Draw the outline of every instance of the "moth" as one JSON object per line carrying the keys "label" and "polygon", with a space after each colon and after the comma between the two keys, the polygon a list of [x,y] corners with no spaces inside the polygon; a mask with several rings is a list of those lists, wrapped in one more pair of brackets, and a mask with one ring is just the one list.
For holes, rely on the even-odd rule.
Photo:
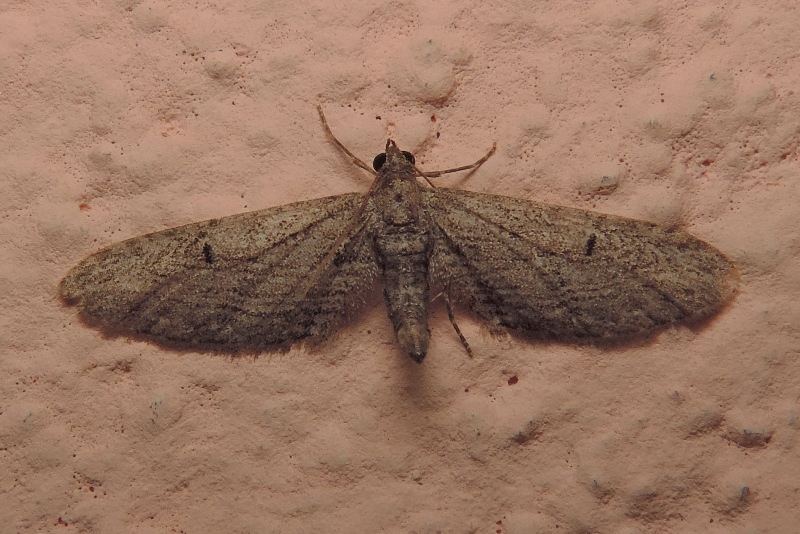
{"label": "moth", "polygon": [[369,168],[334,137],[319,106],[321,122],[336,144],[360,167],[376,175],[368,193],[343,194],[200,222],[140,236],[109,246],[78,263],[60,283],[60,296],[66,303],[78,306],[82,319],[106,332],[144,338],[164,346],[232,353],[284,350],[297,343],[319,342],[329,336],[364,304],[364,295],[380,283],[399,346],[417,363],[424,361],[430,341],[428,319],[432,286],[443,295],[452,322],[469,353],[469,347],[453,319],[452,303],[495,329],[530,337],[572,342],[610,342],[647,337],[675,323],[700,321],[714,315],[735,294],[738,276],[734,265],[717,249],[690,234],[648,222],[503,196],[435,187],[428,180],[446,173],[472,169],[486,161],[495,148],[474,164],[435,173],[418,170],[413,154],[400,150],[391,138]]}

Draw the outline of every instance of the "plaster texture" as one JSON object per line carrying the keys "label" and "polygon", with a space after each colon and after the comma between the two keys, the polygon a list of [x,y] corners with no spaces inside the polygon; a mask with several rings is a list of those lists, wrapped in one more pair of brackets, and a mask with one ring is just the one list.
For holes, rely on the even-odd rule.
{"label": "plaster texture", "polygon": [[[797,533],[800,497],[800,93],[800,12],[795,1],[695,2],[270,1],[206,2],[141,0],[44,2],[37,0],[0,4],[0,454],[0,532],[253,533],[358,532],[413,533]],[[102,337],[57,300],[57,283],[76,262],[108,243],[177,225],[331,194],[368,190],[369,177],[346,160],[326,137],[315,110],[321,102],[338,137],[368,162],[391,135],[429,171],[473,162],[497,141],[498,153],[470,177],[442,176],[441,185],[532,199],[678,225],[727,253],[741,271],[740,295],[704,329],[676,328],[647,343],[609,350],[493,337],[467,317],[458,321],[476,354],[467,358],[440,302],[433,308],[431,350],[421,367],[400,351],[380,301],[317,350],[239,359],[164,350],[142,342]]]}

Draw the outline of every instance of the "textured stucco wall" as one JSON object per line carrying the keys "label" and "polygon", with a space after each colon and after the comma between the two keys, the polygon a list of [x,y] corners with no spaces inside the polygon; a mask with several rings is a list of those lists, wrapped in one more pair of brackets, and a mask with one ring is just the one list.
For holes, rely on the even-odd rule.
{"label": "textured stucco wall", "polygon": [[[742,4],[718,2],[294,2],[77,2],[6,2],[0,9],[0,295],[0,521],[4,532],[617,532],[793,532],[799,519],[800,453],[798,449],[800,222],[800,93],[798,9],[792,0]],[[439,302],[432,316],[433,343],[427,361],[419,367],[399,351],[380,301],[318,350],[235,360],[166,350],[122,338],[105,340],[56,299],[58,281],[73,264],[105,244],[175,225],[368,187],[369,176],[348,164],[324,134],[314,106],[322,101],[333,129],[353,151],[369,162],[390,134],[428,170],[470,163],[497,140],[499,152],[468,179],[448,175],[440,183],[679,225],[727,253],[743,274],[739,299],[704,329],[670,329],[649,344],[612,350],[494,338],[465,317],[459,321],[477,356],[467,359]]]}

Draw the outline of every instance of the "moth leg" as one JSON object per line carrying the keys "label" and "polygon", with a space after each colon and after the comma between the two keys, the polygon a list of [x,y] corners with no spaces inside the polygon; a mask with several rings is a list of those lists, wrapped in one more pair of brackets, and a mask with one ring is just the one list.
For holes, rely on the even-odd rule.
{"label": "moth leg", "polygon": [[356,156],[336,138],[329,126],[323,112],[321,104],[318,104],[318,111],[324,127],[326,131],[338,147],[350,157],[352,161],[352,163],[361,168],[376,176],[377,172],[370,166],[361,160]]}
{"label": "moth leg", "polygon": [[448,315],[450,321],[455,331],[459,337],[461,342],[470,358],[474,357],[473,356],[473,352],[468,342],[455,321],[455,317],[452,305],[448,295],[446,292],[442,292],[441,294],[445,302]]}
{"label": "moth leg", "polygon": [[481,165],[491,157],[496,152],[496,141],[490,150],[481,158],[475,162],[469,165],[438,171],[422,171],[415,166],[414,168],[418,175],[425,178],[429,185],[435,187],[428,179],[450,173],[473,169]]}

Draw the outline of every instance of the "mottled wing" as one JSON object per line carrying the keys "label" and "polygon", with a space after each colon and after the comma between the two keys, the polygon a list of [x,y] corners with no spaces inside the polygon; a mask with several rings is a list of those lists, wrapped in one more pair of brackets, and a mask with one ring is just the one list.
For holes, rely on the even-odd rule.
{"label": "mottled wing", "polygon": [[431,263],[431,279],[445,288],[452,300],[489,322],[536,337],[570,340],[615,340],[648,335],[669,324],[705,318],[716,312],[735,292],[738,274],[729,260],[713,247],[687,234],[642,221],[516,199],[449,189],[435,189],[424,192],[425,209],[434,222],[436,237]]}
{"label": "mottled wing", "polygon": [[353,219],[363,198],[357,194],[345,194],[191,224],[127,240],[109,247],[83,260],[61,281],[61,297],[70,304],[77,304],[86,320],[112,333],[137,334],[167,345],[222,351],[251,351],[272,346],[286,347],[298,340],[327,336],[358,304],[378,273],[369,242],[360,228],[344,239],[326,270],[316,271]]}

